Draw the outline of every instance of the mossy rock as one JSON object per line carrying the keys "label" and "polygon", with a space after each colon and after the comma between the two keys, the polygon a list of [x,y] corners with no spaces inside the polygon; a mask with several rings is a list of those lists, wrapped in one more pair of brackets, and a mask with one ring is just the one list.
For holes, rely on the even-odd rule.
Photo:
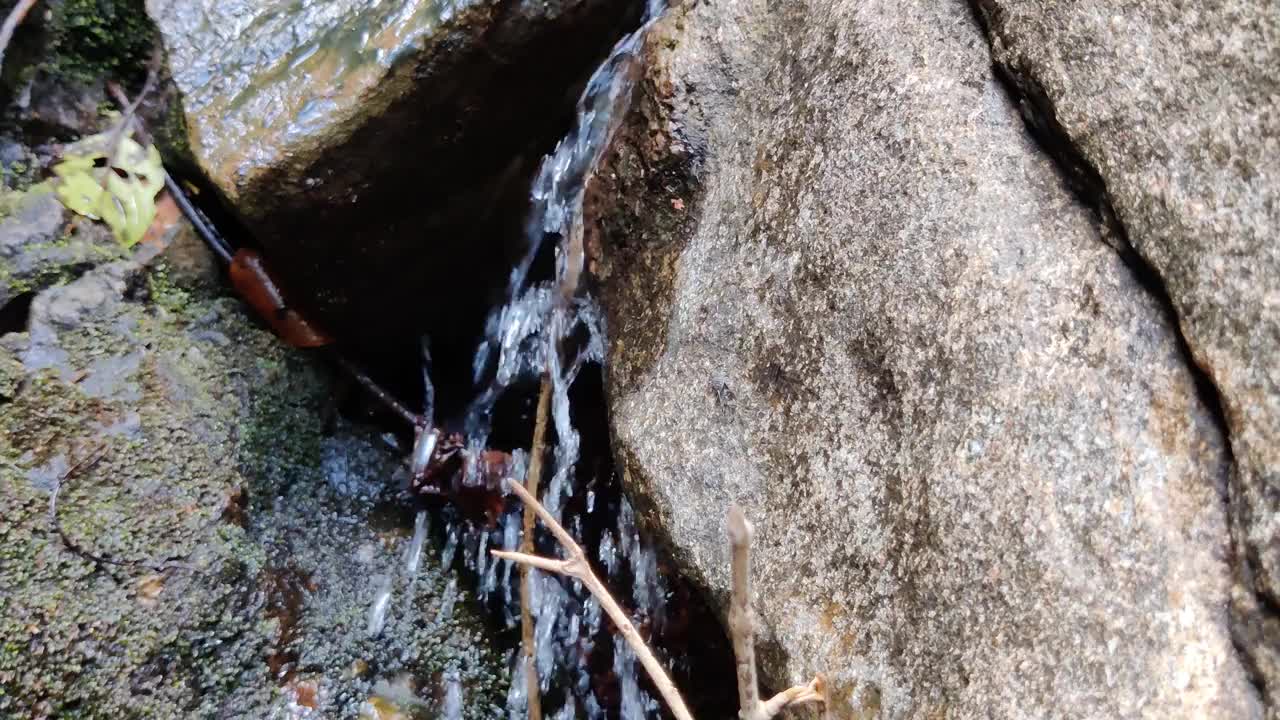
{"label": "mossy rock", "polygon": [[[375,506],[393,504],[394,487],[385,480],[400,466],[399,458],[358,429],[326,436],[327,376],[309,357],[286,348],[243,313],[240,303],[170,270],[116,262],[39,293],[32,304],[29,331],[0,338],[0,588],[0,717],[116,718],[265,717],[289,702],[312,702],[327,717],[354,717],[379,682],[405,675],[420,679],[419,693],[443,674],[461,676],[468,695],[468,717],[496,717],[506,678],[491,638],[442,570],[426,566],[410,586],[397,574],[408,533],[369,521]],[[383,634],[369,638],[365,625],[375,574],[394,579],[399,595]],[[331,481],[338,472],[361,489]],[[49,504],[57,488],[56,525]]]}

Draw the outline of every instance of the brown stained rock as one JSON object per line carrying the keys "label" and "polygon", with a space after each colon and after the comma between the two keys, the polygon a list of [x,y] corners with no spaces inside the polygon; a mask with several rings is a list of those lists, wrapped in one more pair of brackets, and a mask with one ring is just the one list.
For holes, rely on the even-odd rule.
{"label": "brown stained rock", "polygon": [[638,22],[641,3],[630,0],[415,1],[404,3],[256,1],[150,0],[147,6],[160,27],[183,104],[193,156],[258,241],[301,305],[338,336],[373,343],[423,328],[444,334],[483,316],[491,289],[501,286],[521,241],[530,174],[567,125],[579,87],[623,31]]}
{"label": "brown stained rock", "polygon": [[1220,395],[1235,461],[1230,501],[1238,564],[1237,630],[1275,704],[1280,687],[1280,362],[1280,165],[1280,4],[1236,1],[1208,5],[1135,2],[1030,3],[1017,0],[980,0],[977,4],[985,20],[996,61],[1026,98],[1031,115],[1071,149],[1072,160],[1094,178],[1092,193],[1117,214],[1131,244],[1166,287],[1191,350]]}
{"label": "brown stained rock", "polygon": [[650,64],[626,133],[592,192],[610,337],[609,399],[615,447],[643,517],[667,535],[680,562],[724,604],[730,578],[722,518],[734,501],[757,523],[755,566],[763,680],[777,690],[823,671],[833,685],[836,717],[1259,717],[1263,709],[1232,644],[1226,608],[1232,585],[1225,493],[1230,458],[1212,412],[1201,399],[1164,307],[1110,245],[1096,212],[1081,206],[993,73],[983,34],[965,3],[722,0],[687,5],[670,13],[650,42]]}

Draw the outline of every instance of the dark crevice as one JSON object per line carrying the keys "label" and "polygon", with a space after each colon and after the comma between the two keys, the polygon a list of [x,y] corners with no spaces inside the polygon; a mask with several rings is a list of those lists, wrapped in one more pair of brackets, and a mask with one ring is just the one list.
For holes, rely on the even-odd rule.
{"label": "dark crevice", "polygon": [[[1052,162],[1064,184],[1081,205],[1094,211],[1103,230],[1102,240],[1115,251],[1141,287],[1155,300],[1173,334],[1179,351],[1193,380],[1199,401],[1208,412],[1222,439],[1223,464],[1217,490],[1226,514],[1230,544],[1228,562],[1235,574],[1235,582],[1249,593],[1253,603],[1234,601],[1230,616],[1230,635],[1245,675],[1260,699],[1268,700],[1272,697],[1258,653],[1265,653],[1266,643],[1260,640],[1255,624],[1280,620],[1280,604],[1252,581],[1256,565],[1242,536],[1238,511],[1237,484],[1234,480],[1236,465],[1223,396],[1208,370],[1198,360],[1183,330],[1178,313],[1165,281],[1157,269],[1133,247],[1127,229],[1115,211],[1105,181],[1098,169],[1084,156],[1058,118],[1054,104],[1037,78],[997,60],[992,48],[992,66],[997,79],[1017,106],[1034,143]],[[969,0],[969,7],[990,48],[996,41],[992,24],[999,24],[1002,11],[987,0]]]}
{"label": "dark crevice", "polygon": [[[1164,279],[1156,268],[1133,247],[1127,231],[1114,209],[1104,180],[1096,168],[1081,154],[1057,119],[1052,103],[1037,82],[1031,79],[1015,75],[1009,68],[993,61],[995,75],[1011,98],[1017,103],[1030,135],[1042,152],[1051,160],[1065,186],[1081,205],[1093,211],[1103,231],[1103,241],[1114,250],[1139,284],[1157,303],[1164,318],[1174,335],[1178,349],[1193,379],[1199,400],[1208,411],[1224,441],[1223,446],[1228,468],[1234,466],[1234,457],[1229,442],[1230,434],[1222,396],[1209,373],[1196,357],[1183,331],[1177,310]],[[1226,499],[1221,487],[1220,494]]]}
{"label": "dark crevice", "polygon": [[35,297],[36,292],[25,292],[16,296],[0,307],[0,335],[17,332],[23,332],[28,329],[30,316],[30,309]]}

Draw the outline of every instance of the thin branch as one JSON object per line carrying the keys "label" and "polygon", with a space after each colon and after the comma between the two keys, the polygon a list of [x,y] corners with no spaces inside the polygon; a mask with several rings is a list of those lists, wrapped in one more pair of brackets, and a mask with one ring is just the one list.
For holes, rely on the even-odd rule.
{"label": "thin branch", "polygon": [[410,410],[379,385],[366,373],[359,367],[342,355],[335,352],[334,356],[337,363],[371,394],[413,426],[417,426],[421,419],[418,415]]}
{"label": "thin branch", "polygon": [[753,712],[741,714],[742,720],[769,720],[779,714],[784,708],[809,703],[825,703],[826,698],[824,678],[820,675],[806,685],[792,687],[777,694],[765,702],[758,704]]}
{"label": "thin branch", "polygon": [[[142,89],[132,102],[121,102],[123,107],[121,116],[112,131],[107,144],[107,160],[101,183],[102,187],[106,189],[109,177],[117,163],[120,145],[123,138],[127,135],[132,124],[136,113],[141,104],[154,88],[158,75],[158,69],[163,57],[158,46],[153,51],[152,56],[148,64],[148,72]],[[124,94],[114,83],[110,83],[115,91],[119,91],[119,95],[123,98]]]}
{"label": "thin branch", "polygon": [[[209,248],[225,262],[229,264],[234,259],[230,246],[208,222],[206,218],[199,212],[176,180],[166,170],[165,177],[166,187],[183,214]],[[121,107],[122,111],[133,105],[119,85],[112,83],[107,83],[107,90]],[[137,131],[139,137],[144,143],[150,140],[145,127],[139,121]]]}
{"label": "thin branch", "polygon": [[[529,720],[538,720],[542,717],[539,684],[535,662],[536,648],[534,619],[532,615],[532,586],[533,580],[531,563],[521,564],[521,617],[528,714]],[[551,390],[550,377],[544,374],[542,378],[537,408],[530,463],[525,488],[530,496],[536,497],[542,472]],[[535,510],[527,503],[524,508],[522,541],[519,549],[523,555],[532,556],[534,545]]]}
{"label": "thin branch", "polygon": [[731,549],[732,588],[728,620],[734,648],[739,695],[739,706],[744,712],[753,711],[759,704],[758,684],[756,674],[756,663],[754,651],[755,619],[750,600],[749,580],[750,564],[749,550],[753,529],[740,508],[736,505],[731,507],[728,515],[727,526]]}
{"label": "thin branch", "polygon": [[49,520],[51,528],[67,549],[97,564],[125,564],[118,561],[98,555],[82,547],[71,538],[61,526],[58,515],[58,498],[64,484],[81,472],[97,464],[106,453],[107,447],[106,443],[100,443],[97,447],[71,466],[56,480],[50,493],[49,506]]}
{"label": "thin branch", "polygon": [[740,508],[735,505],[730,508],[727,521],[727,532],[731,546],[732,590],[729,613],[729,626],[735,654],[740,702],[740,720],[769,720],[788,707],[808,703],[826,701],[825,685],[821,674],[805,685],[795,686],[781,692],[764,702],[759,699],[756,660],[754,650],[756,623],[750,595],[750,547],[753,529]]}
{"label": "thin branch", "polygon": [[0,29],[0,68],[3,64],[4,54],[18,26],[24,19],[37,0],[20,0],[10,12]]}
{"label": "thin branch", "polygon": [[568,533],[533,496],[518,483],[509,483],[509,487],[527,506],[531,507],[563,547],[568,557],[562,561],[520,553],[491,550],[494,556],[514,562],[578,579],[599,602],[645,669],[677,720],[694,720],[671,679],[624,612],[592,570],[584,552]]}

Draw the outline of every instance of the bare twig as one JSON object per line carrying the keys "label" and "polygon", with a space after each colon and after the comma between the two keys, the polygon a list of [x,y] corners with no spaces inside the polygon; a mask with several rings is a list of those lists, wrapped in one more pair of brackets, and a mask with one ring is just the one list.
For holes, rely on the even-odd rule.
{"label": "bare twig", "polygon": [[364,371],[344,356],[335,352],[334,356],[337,363],[362,385],[366,390],[401,417],[412,426],[417,426],[421,419],[419,415],[410,410],[379,385]]}
{"label": "bare twig", "polygon": [[0,29],[0,67],[2,67],[4,54],[18,26],[24,19],[37,0],[20,0],[9,13]]}
{"label": "bare twig", "polygon": [[524,565],[575,578],[580,581],[599,602],[645,669],[677,720],[694,720],[675,685],[624,612],[592,570],[583,550],[543,506],[518,483],[509,483],[510,488],[527,506],[532,507],[566,552],[567,559],[559,560],[523,553],[500,551],[491,551],[494,556]]}
{"label": "bare twig", "polygon": [[739,695],[739,707],[744,711],[754,710],[759,703],[759,698],[754,649],[755,621],[749,593],[749,575],[750,569],[749,548],[751,540],[752,528],[741,509],[735,505],[729,511],[727,525],[732,555],[731,561],[732,585],[728,621],[734,649]]}
{"label": "bare twig", "polygon": [[729,626],[735,654],[739,692],[741,720],[770,720],[786,707],[813,702],[825,702],[825,688],[821,674],[806,685],[795,686],[781,692],[764,702],[759,700],[756,660],[754,650],[756,624],[750,596],[750,546],[753,529],[740,508],[733,505],[728,514],[727,526],[732,555],[732,593],[729,612]]}
{"label": "bare twig", "polygon": [[103,442],[66,470],[55,482],[50,494],[49,509],[49,518],[51,527],[68,549],[77,554],[98,564],[126,565],[127,563],[102,556],[87,550],[72,539],[65,531],[59,522],[57,501],[64,484],[81,472],[85,471],[99,462],[105,454],[107,447]]}
{"label": "bare twig", "polygon": [[[521,564],[521,613],[522,633],[529,720],[539,720],[541,716],[539,681],[536,669],[535,623],[532,614],[532,598],[533,568]],[[525,487],[530,496],[536,497],[541,476],[551,391],[550,377],[544,374],[538,400],[530,462]],[[532,555],[534,550],[534,529],[536,514],[532,505],[526,503],[524,508],[522,540],[519,551],[526,555]]]}
{"label": "bare twig", "polygon": [[148,64],[148,72],[142,89],[132,102],[120,101],[124,96],[123,90],[113,83],[109,83],[114,94],[118,92],[117,100],[123,105],[121,117],[112,130],[107,143],[107,161],[101,182],[103,189],[107,187],[108,178],[116,164],[122,139],[128,134],[136,113],[141,104],[154,88],[158,74],[159,66],[163,57],[158,47],[156,47]]}
{"label": "bare twig", "polygon": [[[165,185],[181,211],[208,247],[226,263],[230,263],[233,255],[230,246],[195,207],[179,184],[167,171],[165,177]],[[123,113],[140,101],[145,96],[140,94],[137,101],[131,101],[117,83],[107,83],[108,91],[120,106]],[[144,143],[151,141],[145,128],[138,121],[137,134]]]}
{"label": "bare twig", "polygon": [[758,704],[753,712],[740,714],[741,720],[769,720],[777,715],[785,708],[808,703],[825,703],[826,697],[824,679],[819,675],[806,685],[794,686],[775,695],[767,701]]}

